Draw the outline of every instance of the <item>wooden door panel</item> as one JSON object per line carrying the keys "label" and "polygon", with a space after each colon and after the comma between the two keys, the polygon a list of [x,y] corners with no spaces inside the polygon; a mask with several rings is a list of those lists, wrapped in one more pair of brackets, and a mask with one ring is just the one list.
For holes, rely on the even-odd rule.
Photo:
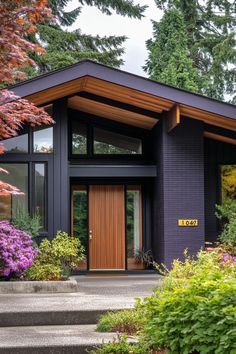
{"label": "wooden door panel", "polygon": [[119,186],[107,185],[91,185],[89,188],[89,233],[91,230],[92,237],[89,241],[89,256],[90,270],[95,269],[125,269],[125,207],[124,186],[118,185]]}

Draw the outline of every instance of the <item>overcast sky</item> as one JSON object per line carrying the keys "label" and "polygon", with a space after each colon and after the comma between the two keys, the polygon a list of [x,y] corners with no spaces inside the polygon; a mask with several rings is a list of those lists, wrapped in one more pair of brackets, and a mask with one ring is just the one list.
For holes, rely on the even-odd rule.
{"label": "overcast sky", "polygon": [[[125,43],[125,53],[123,57],[125,63],[122,69],[139,75],[146,76],[142,68],[147,57],[147,53],[145,44],[146,40],[152,37],[152,28],[151,19],[158,20],[161,18],[162,14],[160,10],[156,6],[154,0],[135,0],[134,2],[143,5],[147,5],[149,6],[145,13],[145,17],[141,20],[135,20],[120,16],[115,14],[111,16],[103,15],[97,8],[93,7],[84,6],[82,12],[73,28],[81,28],[82,32],[88,34],[105,36],[106,35],[124,35],[128,37],[127,41]],[[72,0],[68,8],[71,9],[77,6],[77,0]]]}

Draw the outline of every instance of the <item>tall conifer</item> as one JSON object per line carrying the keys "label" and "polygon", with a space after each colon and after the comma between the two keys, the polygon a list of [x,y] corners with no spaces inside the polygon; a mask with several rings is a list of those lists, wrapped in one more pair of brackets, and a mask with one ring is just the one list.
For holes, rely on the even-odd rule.
{"label": "tall conifer", "polygon": [[[51,9],[55,19],[55,23],[49,22],[45,22],[38,25],[38,30],[35,38],[46,50],[46,55],[34,58],[38,66],[37,74],[60,68],[78,61],[82,59],[92,59],[101,63],[115,67],[119,67],[123,62],[121,56],[124,51],[123,44],[126,38],[125,36],[110,36],[102,37],[98,35],[94,36],[82,33],[80,28],[70,32],[70,26],[72,26],[78,18],[83,7],[87,5],[97,7],[103,14],[111,15],[113,11],[122,16],[126,16],[133,18],[141,19],[146,6],[135,5],[132,0],[77,0],[78,7],[71,11],[65,11],[66,7],[72,0],[49,0],[48,4]],[[87,21],[94,21],[91,18]]]}
{"label": "tall conifer", "polygon": [[[183,19],[186,31],[186,37],[188,54],[192,61],[194,68],[199,72],[199,80],[196,81],[197,87],[197,92],[221,100],[228,99],[230,96],[231,101],[236,101],[236,4],[235,0],[209,0],[205,1],[195,0],[155,0],[158,8],[164,11],[165,16],[173,10],[178,10]],[[151,41],[148,41],[148,45],[149,56],[146,65],[146,70],[153,79],[159,80],[160,76],[160,72],[153,70],[159,58],[156,51],[166,51],[166,46],[160,47],[160,40],[158,28],[162,25],[163,18],[158,24],[154,23],[154,35]],[[178,72],[178,65],[175,65],[175,61],[173,57],[167,60],[172,62],[172,71]],[[176,48],[178,48],[181,39],[176,37]],[[186,69],[188,70],[189,61],[186,61]],[[169,28],[174,25],[169,22]]]}

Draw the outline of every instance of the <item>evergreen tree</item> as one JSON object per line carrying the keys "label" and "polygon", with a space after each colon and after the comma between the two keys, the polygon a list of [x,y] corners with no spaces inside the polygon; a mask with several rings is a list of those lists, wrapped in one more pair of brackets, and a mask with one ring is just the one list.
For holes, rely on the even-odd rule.
{"label": "evergreen tree", "polygon": [[[197,92],[217,99],[224,100],[229,95],[232,101],[236,101],[236,39],[235,35],[236,27],[236,4],[235,0],[209,0],[205,1],[191,0],[155,0],[158,8],[164,10],[165,15],[174,9],[179,11],[183,18],[187,35],[187,46],[189,55],[193,62],[193,66],[199,73],[199,79],[197,82]],[[159,43],[158,31],[154,31],[153,45],[148,47],[149,53],[149,57],[146,68],[150,75],[157,80],[159,80],[159,76],[154,76],[152,69],[155,65],[158,59],[151,52],[155,46],[154,43]],[[165,51],[165,46],[160,49]],[[180,45],[177,40],[176,46]]]}
{"label": "evergreen tree", "polygon": [[188,43],[187,36],[187,31],[182,14],[177,9],[172,9],[165,13],[160,23],[153,22],[154,34],[154,40],[150,40],[147,42],[147,46],[149,53],[149,58],[147,61],[145,68],[151,79],[156,79],[160,82],[191,91],[197,92],[200,84],[198,70],[194,67],[194,63],[190,56],[187,44]]}
{"label": "evergreen tree", "polygon": [[[124,51],[122,45],[126,38],[125,36],[108,36],[104,37],[88,35],[81,32],[79,28],[74,31],[68,31],[69,27],[74,24],[78,17],[83,6],[95,6],[103,13],[111,16],[112,10],[121,15],[140,19],[146,7],[138,5],[134,5],[133,0],[78,0],[78,7],[72,11],[66,12],[64,9],[72,0],[49,0],[48,5],[51,9],[55,19],[55,23],[46,22],[42,23],[37,26],[38,29],[37,36],[30,40],[38,41],[46,50],[46,55],[42,56],[34,56],[34,60],[36,61],[38,66],[37,74],[60,68],[86,58],[95,60],[101,63],[115,67],[119,67],[123,62],[121,56]],[[33,74],[30,70],[29,76]]]}

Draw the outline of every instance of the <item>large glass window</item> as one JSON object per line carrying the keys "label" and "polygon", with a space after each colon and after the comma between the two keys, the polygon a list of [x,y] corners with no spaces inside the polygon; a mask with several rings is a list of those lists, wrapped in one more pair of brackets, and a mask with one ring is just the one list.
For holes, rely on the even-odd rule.
{"label": "large glass window", "polygon": [[142,154],[142,143],[141,139],[135,138],[129,136],[116,133],[106,130],[98,128],[94,128],[94,142],[93,144],[94,154],[119,154],[123,155],[136,154]]}
{"label": "large glass window", "polygon": [[87,154],[87,128],[86,124],[83,123],[78,121],[73,121],[72,126],[72,154],[78,154],[80,155]]}
{"label": "large glass window", "polygon": [[53,127],[47,127],[42,129],[41,126],[40,128],[34,131],[33,134],[33,152],[36,153],[52,153],[53,151]]}
{"label": "large glass window", "polygon": [[1,172],[1,178],[0,176],[1,181],[8,183],[18,188],[22,194],[16,195],[0,196],[0,220],[9,220],[13,217],[18,213],[23,210],[28,211],[28,164],[12,163],[3,163],[5,164],[0,164],[0,168],[5,169],[8,173]]}
{"label": "large glass window", "polygon": [[28,153],[28,134],[23,134],[18,136],[6,139],[1,141],[6,151],[4,152],[7,153]]}
{"label": "large glass window", "polygon": [[41,224],[44,229],[45,229],[46,225],[46,203],[45,199],[46,181],[46,177],[45,164],[43,163],[35,163],[34,168],[35,184],[34,182],[35,188],[35,201],[34,212],[39,214],[41,220]]}
{"label": "large glass window", "polygon": [[[74,237],[78,237],[80,240],[85,250],[85,254],[87,254],[87,235],[88,233],[87,229],[88,217],[88,205],[87,190],[86,186],[74,186],[72,192],[72,236]],[[81,269],[87,269],[87,260],[85,259],[84,261],[80,262],[79,267]]]}
{"label": "large glass window", "polygon": [[127,188],[126,199],[126,221],[127,247],[128,269],[135,269],[139,268],[143,266],[142,261],[142,217],[141,212],[142,214],[141,199],[141,190],[140,186],[130,186]]}

